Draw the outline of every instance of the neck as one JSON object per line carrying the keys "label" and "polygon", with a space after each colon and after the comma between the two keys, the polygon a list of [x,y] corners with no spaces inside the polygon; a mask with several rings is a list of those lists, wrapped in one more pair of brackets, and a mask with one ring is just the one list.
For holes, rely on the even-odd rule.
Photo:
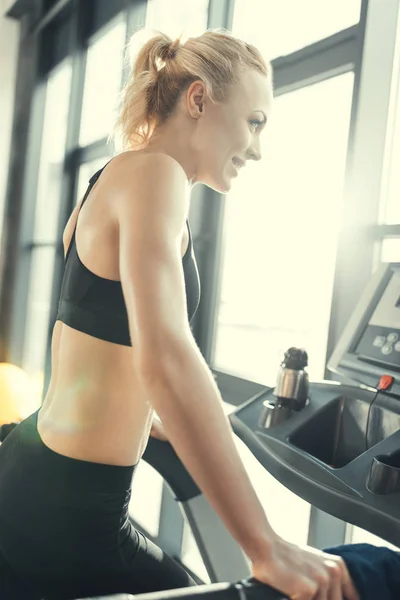
{"label": "neck", "polygon": [[166,154],[175,159],[182,167],[186,174],[190,189],[196,184],[196,168],[192,153],[189,150],[189,137],[188,132],[182,131],[182,128],[178,129],[173,122],[169,122],[168,125],[160,126],[153,134],[148,144],[144,149],[145,152],[156,152]]}

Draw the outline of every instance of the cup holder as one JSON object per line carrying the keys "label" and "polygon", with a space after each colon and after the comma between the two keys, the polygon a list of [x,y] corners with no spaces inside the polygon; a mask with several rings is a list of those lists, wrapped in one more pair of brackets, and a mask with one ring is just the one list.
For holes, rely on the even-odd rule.
{"label": "cup holder", "polygon": [[373,458],[369,474],[368,476],[367,487],[372,493],[383,495],[395,493],[400,493],[400,451],[398,451],[390,455],[379,455]]}

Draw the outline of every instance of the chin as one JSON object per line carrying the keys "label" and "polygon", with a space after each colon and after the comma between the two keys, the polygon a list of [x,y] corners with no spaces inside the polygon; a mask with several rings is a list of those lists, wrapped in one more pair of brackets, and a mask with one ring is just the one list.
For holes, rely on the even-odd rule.
{"label": "chin", "polygon": [[202,182],[206,185],[215,191],[222,194],[226,194],[231,190],[232,184],[231,180],[230,178],[226,178],[217,180],[211,178],[206,181]]}

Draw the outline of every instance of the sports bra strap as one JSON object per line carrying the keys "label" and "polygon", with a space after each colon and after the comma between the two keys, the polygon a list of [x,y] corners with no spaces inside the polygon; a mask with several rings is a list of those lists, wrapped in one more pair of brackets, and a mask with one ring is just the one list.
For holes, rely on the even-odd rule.
{"label": "sports bra strap", "polygon": [[89,184],[84,195],[80,206],[75,225],[73,233],[71,237],[70,243],[65,257],[65,262],[66,262],[70,253],[75,237],[79,213],[88,197],[90,192],[95,184],[99,178],[101,174],[110,161],[108,161],[105,165],[94,174],[89,180]]}

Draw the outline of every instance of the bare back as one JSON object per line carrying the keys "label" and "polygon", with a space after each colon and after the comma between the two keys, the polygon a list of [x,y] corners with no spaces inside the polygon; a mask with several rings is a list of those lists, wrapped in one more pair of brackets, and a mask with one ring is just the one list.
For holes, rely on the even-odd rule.
{"label": "bare back", "polygon": [[[141,386],[134,369],[135,340],[132,338],[132,347],[119,345],[92,337],[57,321],[54,327],[52,341],[52,373],[48,391],[39,414],[38,429],[44,443],[54,451],[73,458],[108,464],[132,465],[138,462],[146,447],[153,416],[153,409]],[[129,152],[112,160],[94,186],[81,210],[79,204],[72,214],[64,232],[64,250],[68,249],[76,225],[76,246],[80,259],[87,269],[99,276],[111,280],[120,280],[118,230],[112,212],[113,189],[119,184],[115,172],[118,162],[129,161],[133,177],[138,176],[135,172],[137,158]],[[185,254],[189,239],[187,229],[183,227],[181,254]]]}

